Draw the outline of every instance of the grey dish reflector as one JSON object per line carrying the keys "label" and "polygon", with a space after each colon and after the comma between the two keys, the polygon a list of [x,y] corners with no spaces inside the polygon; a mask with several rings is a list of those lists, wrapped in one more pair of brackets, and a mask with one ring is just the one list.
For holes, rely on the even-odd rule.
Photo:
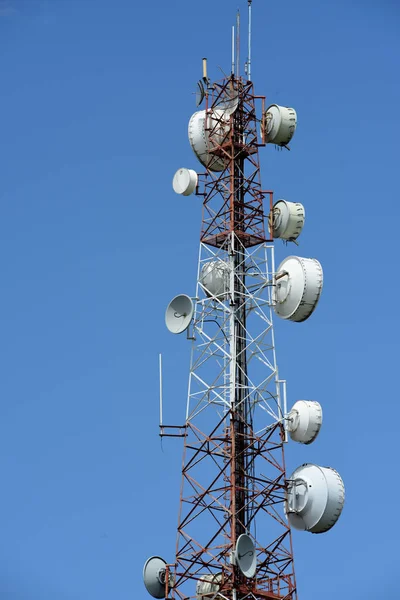
{"label": "grey dish reflector", "polygon": [[[158,599],[165,598],[166,584],[166,561],[159,557],[155,556],[148,559],[144,565],[143,574],[143,578],[145,586],[150,595]],[[168,585],[169,590],[172,585]]]}
{"label": "grey dish reflector", "polygon": [[296,469],[289,479],[285,507],[286,514],[290,524],[295,529],[309,531],[313,533],[324,533],[333,527],[339,518],[344,505],[345,493],[343,481],[337,471],[329,467],[322,467],[312,464],[304,464]]}
{"label": "grey dish reflector", "polygon": [[169,304],[166,310],[165,319],[166,326],[171,333],[180,334],[188,328],[192,319],[194,311],[194,307],[191,298],[183,294],[175,297]]}
{"label": "grey dish reflector", "polygon": [[287,429],[292,440],[300,443],[309,444],[313,442],[317,437],[322,425],[322,407],[317,401],[309,401],[301,400],[296,402],[287,416]]}
{"label": "grey dish reflector", "polygon": [[202,80],[199,80],[197,83],[196,98],[196,106],[198,107],[202,102],[205,96],[205,92],[204,85]]}
{"label": "grey dish reflector", "polygon": [[251,538],[246,534],[242,534],[237,538],[236,549],[236,561],[237,565],[244,576],[248,578],[253,578],[256,572],[257,560],[256,551],[255,546]]}
{"label": "grey dish reflector", "polygon": [[238,106],[239,102],[239,97],[236,92],[231,92],[233,93],[229,93],[229,96],[225,96],[215,107],[217,109],[223,111],[226,118],[230,117],[236,110]]}
{"label": "grey dish reflector", "polygon": [[312,314],[316,307],[322,291],[323,281],[323,273],[321,265],[317,259],[304,258],[296,256],[289,256],[281,263],[275,276],[276,281],[274,310],[277,315],[282,318],[297,322],[301,322],[305,320]]}

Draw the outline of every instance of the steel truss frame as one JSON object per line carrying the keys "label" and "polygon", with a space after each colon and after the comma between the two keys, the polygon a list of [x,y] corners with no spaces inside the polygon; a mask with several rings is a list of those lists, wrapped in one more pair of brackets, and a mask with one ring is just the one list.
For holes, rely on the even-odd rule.
{"label": "steel truss frame", "polygon": [[[274,248],[265,235],[263,199],[268,192],[272,207],[272,192],[262,191],[258,154],[256,100],[252,84],[232,76],[214,87],[207,98],[206,127],[209,137],[209,152],[223,159],[225,166],[220,174],[209,170],[201,178],[196,193],[203,196],[203,222],[201,231],[194,318],[187,336],[193,340],[184,439],[184,450],[175,564],[168,567],[172,577],[172,597],[181,600],[189,598],[239,600],[246,598],[278,600],[297,600],[290,528],[283,513],[287,487],[284,457],[286,398],[277,368],[272,314],[275,284]],[[257,554],[257,571],[254,578],[248,580],[237,566],[235,556],[236,541],[242,532],[252,536]],[[210,263],[220,266],[225,276],[225,288],[215,296],[203,285],[203,267]],[[228,119],[221,108],[237,99],[237,105]],[[202,582],[210,582],[210,591],[205,593],[197,589]]]}
{"label": "steel truss frame", "polygon": [[[201,241],[213,246],[223,245],[231,232],[235,231],[246,247],[266,242],[263,201],[266,192],[262,191],[258,147],[265,145],[258,142],[257,131],[259,124],[256,114],[256,100],[260,101],[264,112],[265,97],[254,95],[252,83],[232,77],[213,86],[212,93],[206,97],[206,128],[209,138],[209,152],[225,162],[226,167],[222,173],[215,173],[208,170],[202,184],[203,189],[197,193],[204,196]],[[228,121],[222,108],[236,102],[236,98],[238,102],[237,109],[231,114]],[[237,203],[237,197],[239,193],[243,201]]]}

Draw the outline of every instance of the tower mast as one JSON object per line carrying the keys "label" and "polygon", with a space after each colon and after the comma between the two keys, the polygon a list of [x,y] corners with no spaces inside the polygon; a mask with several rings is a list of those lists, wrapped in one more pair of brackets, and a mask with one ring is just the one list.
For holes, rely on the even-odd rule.
{"label": "tower mast", "polygon": [[[189,124],[189,141],[196,156],[205,170],[198,174],[192,169],[179,169],[174,176],[173,187],[176,192],[185,196],[196,193],[203,203],[196,291],[193,300],[185,295],[176,296],[167,307],[166,324],[171,333],[186,333],[192,344],[186,416],[184,426],[161,426],[161,436],[181,436],[184,441],[182,477],[175,557],[169,564],[159,557],[149,558],[144,567],[144,583],[154,598],[210,600],[297,600],[297,591],[290,526],[320,534],[330,529],[339,517],[344,501],[344,488],[340,476],[332,469],[310,464],[299,467],[288,479],[285,466],[284,447],[288,439],[308,444],[315,439],[322,425],[322,409],[317,401],[297,401],[289,413],[286,406],[286,382],[280,379],[277,365],[272,314],[294,321],[305,321],[315,309],[322,290],[322,268],[317,260],[290,256],[275,269],[274,237],[294,242],[300,234],[304,223],[304,209],[301,204],[283,200],[273,203],[273,191],[262,189],[259,149],[271,143],[286,147],[295,131],[297,117],[293,109],[276,105],[265,108],[265,97],[256,95],[250,78],[251,46],[249,38],[247,80],[240,76],[239,49],[237,44],[235,72],[220,81],[210,82],[203,60],[203,78],[199,83],[199,104],[205,99],[205,107],[192,115]],[[251,4],[249,0],[249,37],[251,32]]]}
{"label": "tower mast", "polygon": [[[206,109],[194,114],[189,125],[189,137],[196,152],[206,164],[207,172],[199,178],[196,191],[203,199],[203,214],[200,238],[200,256],[192,335],[193,341],[185,438],[185,448],[173,594],[184,599],[195,589],[199,598],[211,583],[231,598],[241,598],[255,593],[265,598],[297,598],[290,529],[282,514],[278,514],[274,505],[284,502],[286,482],[283,459],[284,421],[272,326],[272,300],[273,246],[265,230],[264,197],[272,207],[272,192],[262,190],[258,151],[260,144],[257,131],[256,102],[264,99],[255,96],[252,83],[240,77],[232,76],[214,83],[206,97]],[[259,562],[257,578],[244,576],[239,564],[243,557],[237,546],[243,538],[253,545],[245,552]],[[270,540],[264,547],[256,540],[256,516],[263,511],[274,519],[265,535]],[[203,154],[203,136],[197,136],[202,126],[207,138],[207,147]],[[207,429],[213,422],[212,433]]]}

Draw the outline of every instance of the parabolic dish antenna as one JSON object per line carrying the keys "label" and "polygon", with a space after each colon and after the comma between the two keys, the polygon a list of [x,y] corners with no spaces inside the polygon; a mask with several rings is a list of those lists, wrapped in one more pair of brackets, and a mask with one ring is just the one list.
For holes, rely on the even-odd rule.
{"label": "parabolic dish antenna", "polygon": [[192,194],[195,190],[197,185],[198,179],[197,173],[191,169],[182,168],[175,172],[173,179],[173,188],[176,193],[181,195],[188,196]]}
{"label": "parabolic dish antenna", "polygon": [[251,538],[246,534],[242,534],[237,538],[236,549],[236,562],[240,570],[246,578],[253,578],[256,572],[257,559],[255,546]]}
{"label": "parabolic dish antenna", "polygon": [[229,288],[229,274],[227,265],[222,261],[209,261],[203,265],[201,270],[200,281],[203,286],[204,286],[206,294],[210,297],[214,297],[220,300],[224,299]]}
{"label": "parabolic dish antenna", "polygon": [[225,167],[225,160],[209,151],[218,144],[222,144],[229,134],[229,124],[224,115],[224,111],[220,110],[208,111],[203,110],[195,112],[190,119],[188,129],[188,134],[191,147],[201,164],[212,171],[222,171]]}
{"label": "parabolic dish antenna", "polygon": [[300,234],[303,228],[305,220],[305,211],[304,206],[300,203],[289,202],[282,199],[276,202],[272,210],[272,232],[274,238],[279,238],[290,241],[296,240]]}
{"label": "parabolic dish antenna", "polygon": [[293,108],[285,107],[274,104],[267,108],[264,114],[263,123],[264,138],[266,143],[270,143],[285,147],[291,140],[294,134],[297,124],[297,117],[296,112]]}
{"label": "parabolic dish antenna", "polygon": [[236,92],[232,91],[229,96],[225,98],[217,104],[216,108],[223,111],[226,118],[230,117],[236,110],[238,106],[239,102],[239,98]]}
{"label": "parabolic dish antenna", "polygon": [[222,573],[217,573],[215,574],[207,574],[203,576],[197,581],[196,588],[196,594],[197,600],[204,600],[211,599],[215,593],[219,590],[222,578]]}
{"label": "parabolic dish antenna", "polygon": [[317,259],[303,258],[296,256],[289,256],[279,266],[276,276],[276,305],[273,307],[277,315],[282,318],[297,322],[301,322],[305,320],[312,314],[316,307],[321,294],[323,283],[323,274],[322,267]]}
{"label": "parabolic dish antenna", "polygon": [[202,102],[205,96],[205,92],[204,85],[202,80],[199,80],[197,83],[196,98],[196,107],[198,107]]}
{"label": "parabolic dish antenna", "polygon": [[166,310],[165,319],[166,326],[171,333],[180,334],[188,328],[193,316],[194,310],[193,302],[189,296],[183,294],[175,297],[169,304]]}
{"label": "parabolic dish antenna", "polygon": [[285,511],[291,526],[299,530],[305,530],[314,533],[323,533],[332,528],[339,518],[343,508],[345,497],[344,484],[339,474],[333,469],[329,467],[322,467],[312,464],[304,464],[296,469],[288,481],[288,487]]}
{"label": "parabolic dish antenna", "polygon": [[[166,578],[166,561],[159,557],[155,556],[148,559],[144,565],[143,574],[143,578],[145,586],[150,595],[151,595],[155,598],[160,599],[165,598]],[[171,588],[170,584],[167,588]]]}
{"label": "parabolic dish antenna", "polygon": [[301,400],[296,402],[287,416],[287,429],[292,440],[304,444],[310,444],[315,440],[322,426],[322,407],[318,402]]}

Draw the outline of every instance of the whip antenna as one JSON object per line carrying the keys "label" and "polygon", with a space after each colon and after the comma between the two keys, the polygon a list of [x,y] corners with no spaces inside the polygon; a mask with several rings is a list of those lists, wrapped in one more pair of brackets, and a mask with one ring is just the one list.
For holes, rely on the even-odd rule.
{"label": "whip antenna", "polygon": [[247,77],[248,81],[251,81],[251,30],[252,8],[252,0],[248,0],[248,50],[247,71]]}

